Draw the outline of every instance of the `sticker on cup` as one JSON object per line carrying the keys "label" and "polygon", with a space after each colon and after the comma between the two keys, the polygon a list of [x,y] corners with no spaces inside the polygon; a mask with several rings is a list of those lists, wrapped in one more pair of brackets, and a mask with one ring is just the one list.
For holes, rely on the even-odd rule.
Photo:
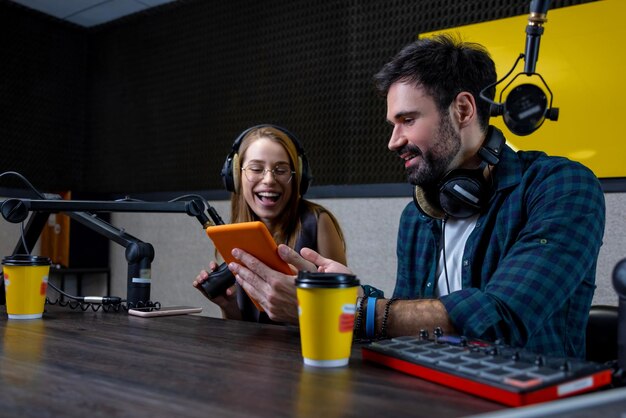
{"label": "sticker on cup", "polygon": [[356,300],[360,283],[354,275],[330,273],[318,273],[300,272],[296,280],[302,356],[306,365],[321,367],[340,367],[348,364],[351,352]]}
{"label": "sticker on cup", "polygon": [[355,304],[344,304],[342,307],[342,311],[339,317],[339,332],[353,332],[354,323],[355,319],[356,308]]}
{"label": "sticker on cup", "polygon": [[2,261],[6,299],[6,309],[9,319],[34,319],[41,318],[44,310],[48,280],[49,270],[51,262],[48,257],[18,254],[4,257]]}

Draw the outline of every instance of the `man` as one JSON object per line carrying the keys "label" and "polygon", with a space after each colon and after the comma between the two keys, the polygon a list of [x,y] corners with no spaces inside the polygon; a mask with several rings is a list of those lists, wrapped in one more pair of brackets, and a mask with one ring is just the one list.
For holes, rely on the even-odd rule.
{"label": "man", "polygon": [[[593,173],[579,163],[538,152],[515,152],[503,143],[501,133],[488,125],[489,104],[479,98],[480,90],[496,81],[495,66],[488,53],[479,45],[461,42],[443,35],[419,40],[407,46],[375,76],[378,89],[387,99],[387,120],[394,127],[388,147],[403,160],[409,182],[416,186],[415,203],[408,204],[401,217],[397,244],[398,270],[394,296],[398,300],[367,297],[359,301],[361,320],[368,326],[356,331],[369,337],[410,335],[440,327],[447,333],[491,340],[499,339],[508,344],[544,354],[584,357],[586,322],[595,287],[596,262],[603,235],[605,214],[603,191]],[[272,271],[248,254],[235,250],[233,255],[250,268],[235,264],[230,266],[238,281],[265,309],[273,319],[297,323],[294,278]],[[307,249],[301,251],[302,258],[282,245],[278,251],[284,259],[299,269],[333,272],[350,272],[346,267]],[[492,88],[486,95],[493,99],[496,90]]]}

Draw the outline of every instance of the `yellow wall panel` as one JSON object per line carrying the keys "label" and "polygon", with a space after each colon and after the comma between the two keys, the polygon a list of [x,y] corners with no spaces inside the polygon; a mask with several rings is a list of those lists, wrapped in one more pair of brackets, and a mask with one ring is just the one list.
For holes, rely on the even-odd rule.
{"label": "yellow wall panel", "polygon": [[[560,109],[559,121],[546,120],[540,128],[529,136],[517,136],[509,131],[504,124],[502,117],[492,118],[490,122],[505,131],[508,143],[515,149],[540,149],[552,155],[561,155],[581,162],[592,169],[598,177],[626,177],[626,140],[623,127],[626,92],[624,77],[626,70],[626,26],[623,21],[626,16],[626,0],[603,0],[585,4],[549,10],[541,39],[536,72],[542,75],[554,95],[553,106]],[[453,28],[441,31],[420,34],[420,38],[444,31],[459,34],[466,41],[477,42],[486,46],[495,62],[499,79],[508,72],[519,55],[524,52],[526,35],[525,30],[528,20],[528,14],[520,16]],[[512,87],[521,83],[535,83],[545,90],[539,78],[520,75],[514,84],[504,91],[503,101]],[[522,59],[513,73],[497,87],[496,102],[502,88],[518,73],[523,72],[524,67]]]}

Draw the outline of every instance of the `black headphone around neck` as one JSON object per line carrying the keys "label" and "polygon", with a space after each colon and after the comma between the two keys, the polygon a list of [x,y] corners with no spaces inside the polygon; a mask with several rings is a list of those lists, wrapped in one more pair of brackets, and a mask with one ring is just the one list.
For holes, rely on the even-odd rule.
{"label": "black headphone around neck", "polygon": [[234,141],[231,151],[226,158],[221,171],[221,176],[226,190],[231,192],[238,193],[237,187],[241,170],[239,156],[238,152],[242,141],[250,132],[257,129],[266,128],[274,129],[286,135],[295,146],[298,156],[298,163],[299,167],[295,168],[301,173],[300,182],[300,195],[304,195],[313,179],[312,173],[303,147],[297,137],[285,128],[276,125],[268,124],[261,124],[249,128],[242,132]]}
{"label": "black headphone around neck", "polygon": [[485,178],[483,173],[486,165],[497,165],[506,140],[501,131],[490,124],[485,141],[477,153],[482,161],[479,167],[475,169],[455,169],[448,172],[438,183],[436,189],[429,193],[428,191],[419,186],[414,187],[414,202],[418,209],[432,218],[443,219],[447,217],[466,218],[476,214],[488,203],[492,193],[492,186]]}

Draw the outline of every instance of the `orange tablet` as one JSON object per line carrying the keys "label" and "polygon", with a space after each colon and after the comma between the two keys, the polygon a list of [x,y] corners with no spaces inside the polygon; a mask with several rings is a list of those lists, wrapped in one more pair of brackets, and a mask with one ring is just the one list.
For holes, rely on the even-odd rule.
{"label": "orange tablet", "polygon": [[[262,222],[256,221],[212,226],[210,226],[206,229],[207,234],[211,239],[219,253],[227,263],[234,262],[239,262],[230,254],[235,247],[245,251],[258,259],[271,268],[285,274],[293,275],[294,274],[288,264],[279,257],[277,249],[277,246],[267,228]],[[259,310],[263,311],[259,304],[251,298]]]}

